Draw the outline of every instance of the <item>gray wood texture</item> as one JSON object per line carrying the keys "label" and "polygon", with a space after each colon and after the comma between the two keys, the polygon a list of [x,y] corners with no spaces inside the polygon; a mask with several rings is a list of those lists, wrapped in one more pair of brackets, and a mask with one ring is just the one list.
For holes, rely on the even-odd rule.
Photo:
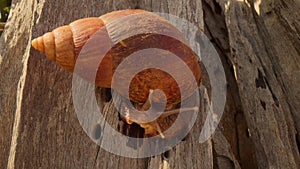
{"label": "gray wood texture", "polygon": [[[39,168],[56,168],[60,169],[69,168],[150,168],[177,169],[204,168],[224,169],[239,168],[247,169],[262,168],[300,168],[300,112],[300,22],[299,18],[300,1],[287,0],[251,1],[223,0],[163,0],[159,1],[149,0],[122,0],[92,1],[84,0],[62,1],[42,1],[14,0],[11,11],[0,41],[0,168],[18,169]],[[204,31],[219,52],[225,71],[228,84],[227,89],[227,101],[222,119],[211,140],[199,145],[199,134],[206,115],[205,111],[208,105],[205,92],[201,91],[201,108],[196,122],[188,136],[169,152],[157,156],[141,159],[134,159],[117,156],[103,150],[90,139],[80,126],[73,107],[72,96],[72,75],[48,59],[42,54],[31,48],[31,40],[55,28],[69,23],[80,18],[102,15],[110,11],[130,8],[137,8],[157,12],[169,13],[184,18],[197,25],[198,29]],[[118,119],[117,113],[108,97],[107,89],[97,89],[97,97],[105,99],[98,104],[103,108],[106,119],[113,126],[122,128],[127,126]],[[209,87],[207,73],[203,70],[203,84]]]}

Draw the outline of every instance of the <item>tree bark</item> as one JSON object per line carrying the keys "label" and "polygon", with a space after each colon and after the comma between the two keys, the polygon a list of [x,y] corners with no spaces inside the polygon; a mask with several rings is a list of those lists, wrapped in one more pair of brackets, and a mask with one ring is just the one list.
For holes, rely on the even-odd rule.
{"label": "tree bark", "polygon": [[[176,168],[243,168],[247,169],[260,168],[300,168],[300,112],[300,49],[300,2],[291,0],[247,1],[225,0],[163,0],[159,1],[143,0],[98,1],[76,0],[66,2],[41,0],[43,1],[15,0],[3,33],[0,40],[0,151],[0,165],[4,168]],[[122,157],[104,151],[85,134],[77,119],[72,100],[72,75],[58,66],[38,52],[31,48],[31,40],[59,26],[65,25],[77,19],[85,17],[99,16],[110,11],[129,8],[134,9],[143,9],[155,12],[169,13],[188,20],[196,25],[199,31],[203,30],[218,51],[225,70],[227,81],[227,100],[222,119],[216,131],[211,139],[204,143],[199,144],[199,135],[205,119],[209,96],[205,91],[201,91],[201,107],[195,124],[187,137],[168,152],[153,157],[138,159]],[[109,124],[121,130],[129,126],[118,119],[118,114],[112,104],[107,89],[96,89],[97,97],[103,99],[99,103]],[[203,85],[208,86],[209,78],[203,65]]]}

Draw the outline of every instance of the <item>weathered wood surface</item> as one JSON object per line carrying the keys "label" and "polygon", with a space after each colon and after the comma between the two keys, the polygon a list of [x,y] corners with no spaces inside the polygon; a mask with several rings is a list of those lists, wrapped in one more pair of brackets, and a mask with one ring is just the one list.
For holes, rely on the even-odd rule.
{"label": "weathered wood surface", "polygon": [[[278,0],[264,1],[254,1],[218,0],[189,1],[171,0],[153,1],[149,0],[139,1],[135,0],[113,1],[81,1],[77,0],[65,2],[57,1],[25,1],[16,0],[0,41],[0,165],[4,168],[165,168],[275,168],[299,168],[300,124],[300,96],[298,84],[300,83],[300,40],[299,1],[282,1]],[[188,137],[169,152],[160,156],[142,159],[133,159],[116,156],[101,149],[89,139],[82,129],[76,117],[72,101],[72,76],[42,55],[30,47],[31,39],[62,25],[67,24],[76,19],[91,16],[99,16],[109,11],[129,8],[139,8],[157,12],[164,12],[182,17],[198,25],[199,30],[204,30],[216,47],[223,62],[228,82],[227,101],[222,120],[215,134],[212,139],[203,144],[199,144],[198,140],[205,113],[206,103],[205,98],[201,98],[202,107],[196,123]],[[109,100],[101,103],[108,121],[115,126],[124,124],[117,119],[116,113]],[[105,90],[99,90],[99,94],[105,98],[106,94]],[[208,78],[205,73],[203,84],[207,84]]]}

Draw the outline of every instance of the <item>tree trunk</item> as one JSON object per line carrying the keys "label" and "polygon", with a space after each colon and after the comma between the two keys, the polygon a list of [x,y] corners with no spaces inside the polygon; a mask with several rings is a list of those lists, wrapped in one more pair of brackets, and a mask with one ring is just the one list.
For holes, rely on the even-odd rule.
{"label": "tree trunk", "polygon": [[[300,82],[300,1],[287,0],[251,1],[221,0],[166,0],[156,1],[146,0],[140,1],[136,0],[82,1],[77,0],[69,1],[44,1],[15,0],[0,41],[0,97],[0,165],[4,168],[136,168],[238,168],[248,169],[259,168],[300,168],[300,158],[299,154],[300,146],[300,90],[299,86]],[[222,119],[212,138],[204,143],[199,144],[199,135],[206,116],[206,110],[209,105],[205,90],[201,92],[201,108],[195,124],[187,137],[168,152],[153,157],[136,159],[114,155],[102,149],[86,135],[77,119],[72,100],[72,74],[64,70],[35,50],[31,48],[31,40],[59,26],[65,25],[79,18],[95,16],[99,16],[110,11],[129,8],[137,8],[151,11],[168,13],[186,19],[196,25],[199,30],[203,30],[218,51],[225,70],[227,81],[227,99]],[[96,89],[97,96],[103,100],[99,104],[103,109],[107,122],[121,131],[128,126],[118,119],[118,115],[112,104],[107,89]],[[203,84],[207,86],[209,78],[203,66]]]}

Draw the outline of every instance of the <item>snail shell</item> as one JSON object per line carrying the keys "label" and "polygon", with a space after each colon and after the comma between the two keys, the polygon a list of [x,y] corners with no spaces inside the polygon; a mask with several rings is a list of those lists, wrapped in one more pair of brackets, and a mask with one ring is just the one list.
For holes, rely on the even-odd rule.
{"label": "snail shell", "polygon": [[[182,59],[189,67],[192,71],[198,84],[200,84],[201,76],[199,65],[193,51],[183,43],[178,40],[186,41],[185,40],[181,32],[179,31],[164,19],[144,10],[121,10],[119,11],[115,11],[96,18],[86,18],[77,20],[68,25],[57,28],[32,41],[32,46],[36,49],[43,53],[50,59],[54,61],[67,70],[72,72],[74,69],[75,62],[81,50],[81,49],[91,36],[100,29],[106,29],[105,25],[118,19],[129,15],[138,14],[138,13],[142,15],[144,21],[136,21],[136,23],[121,23],[125,26],[114,29],[115,37],[124,37],[125,33],[137,31],[133,29],[164,29],[168,28],[171,33],[176,35],[179,40],[161,35],[153,34],[154,35],[149,34],[136,36],[125,39],[120,39],[121,42],[114,46],[106,55],[99,66],[95,83],[101,87],[110,88],[114,71],[123,59],[132,53],[139,50],[149,48],[159,48],[170,51]],[[131,101],[138,103],[145,103],[148,97],[149,91],[151,89],[162,89],[166,95],[169,104],[176,104],[180,102],[180,95],[178,86],[172,77],[166,73],[159,70],[151,69],[140,73],[132,80],[129,96]],[[193,93],[194,89],[189,89],[189,82],[182,88],[190,91],[184,98]],[[139,25],[135,27],[131,27],[131,25],[137,25],[137,22]],[[123,77],[127,77],[125,73]],[[148,20],[145,18],[151,18]]]}
{"label": "snail shell", "polygon": [[[143,49],[152,48],[159,48],[170,52],[176,55],[185,62],[192,72],[198,85],[200,85],[201,78],[201,74],[198,62],[193,51],[185,44],[186,40],[180,31],[164,19],[150,12],[142,10],[119,10],[103,15],[98,18],[96,17],[80,19],[71,23],[68,25],[59,27],[37,38],[32,41],[32,46],[36,49],[43,53],[50,59],[54,61],[66,70],[73,72],[75,63],[82,48],[93,34],[100,30],[107,32],[99,37],[99,46],[95,47],[96,50],[101,50],[101,45],[109,44],[112,48],[107,53],[98,67],[96,79],[90,79],[84,76],[82,77],[93,82],[100,87],[111,88],[112,84],[112,77],[117,67],[126,57],[135,52]],[[129,89],[129,99],[133,102],[142,104],[146,102],[151,89],[161,89],[164,93],[167,99],[167,109],[170,109],[180,102],[182,98],[186,98],[194,93],[195,88],[192,88],[192,82],[187,81],[183,86],[179,86],[173,78],[166,72],[156,69],[147,69],[135,75],[131,82]],[[124,96],[128,93],[127,89],[122,90],[122,78],[116,84],[121,90],[117,90],[118,93]],[[83,67],[89,72],[89,64],[93,62],[93,58],[85,58],[87,63]],[[129,18],[122,21],[121,26],[109,25],[125,17]],[[158,103],[161,101],[161,97],[153,97],[153,101]],[[161,31],[174,36],[171,37],[159,34]],[[125,79],[131,76],[123,72],[122,77]],[[185,91],[182,97],[180,93],[179,87]],[[140,32],[138,35],[129,36],[134,32]],[[176,63],[171,64],[176,70]],[[158,53],[158,55],[164,55],[164,53]],[[183,74],[181,78],[186,78]],[[177,73],[181,73],[179,69]],[[172,63],[165,63],[169,65]]]}

